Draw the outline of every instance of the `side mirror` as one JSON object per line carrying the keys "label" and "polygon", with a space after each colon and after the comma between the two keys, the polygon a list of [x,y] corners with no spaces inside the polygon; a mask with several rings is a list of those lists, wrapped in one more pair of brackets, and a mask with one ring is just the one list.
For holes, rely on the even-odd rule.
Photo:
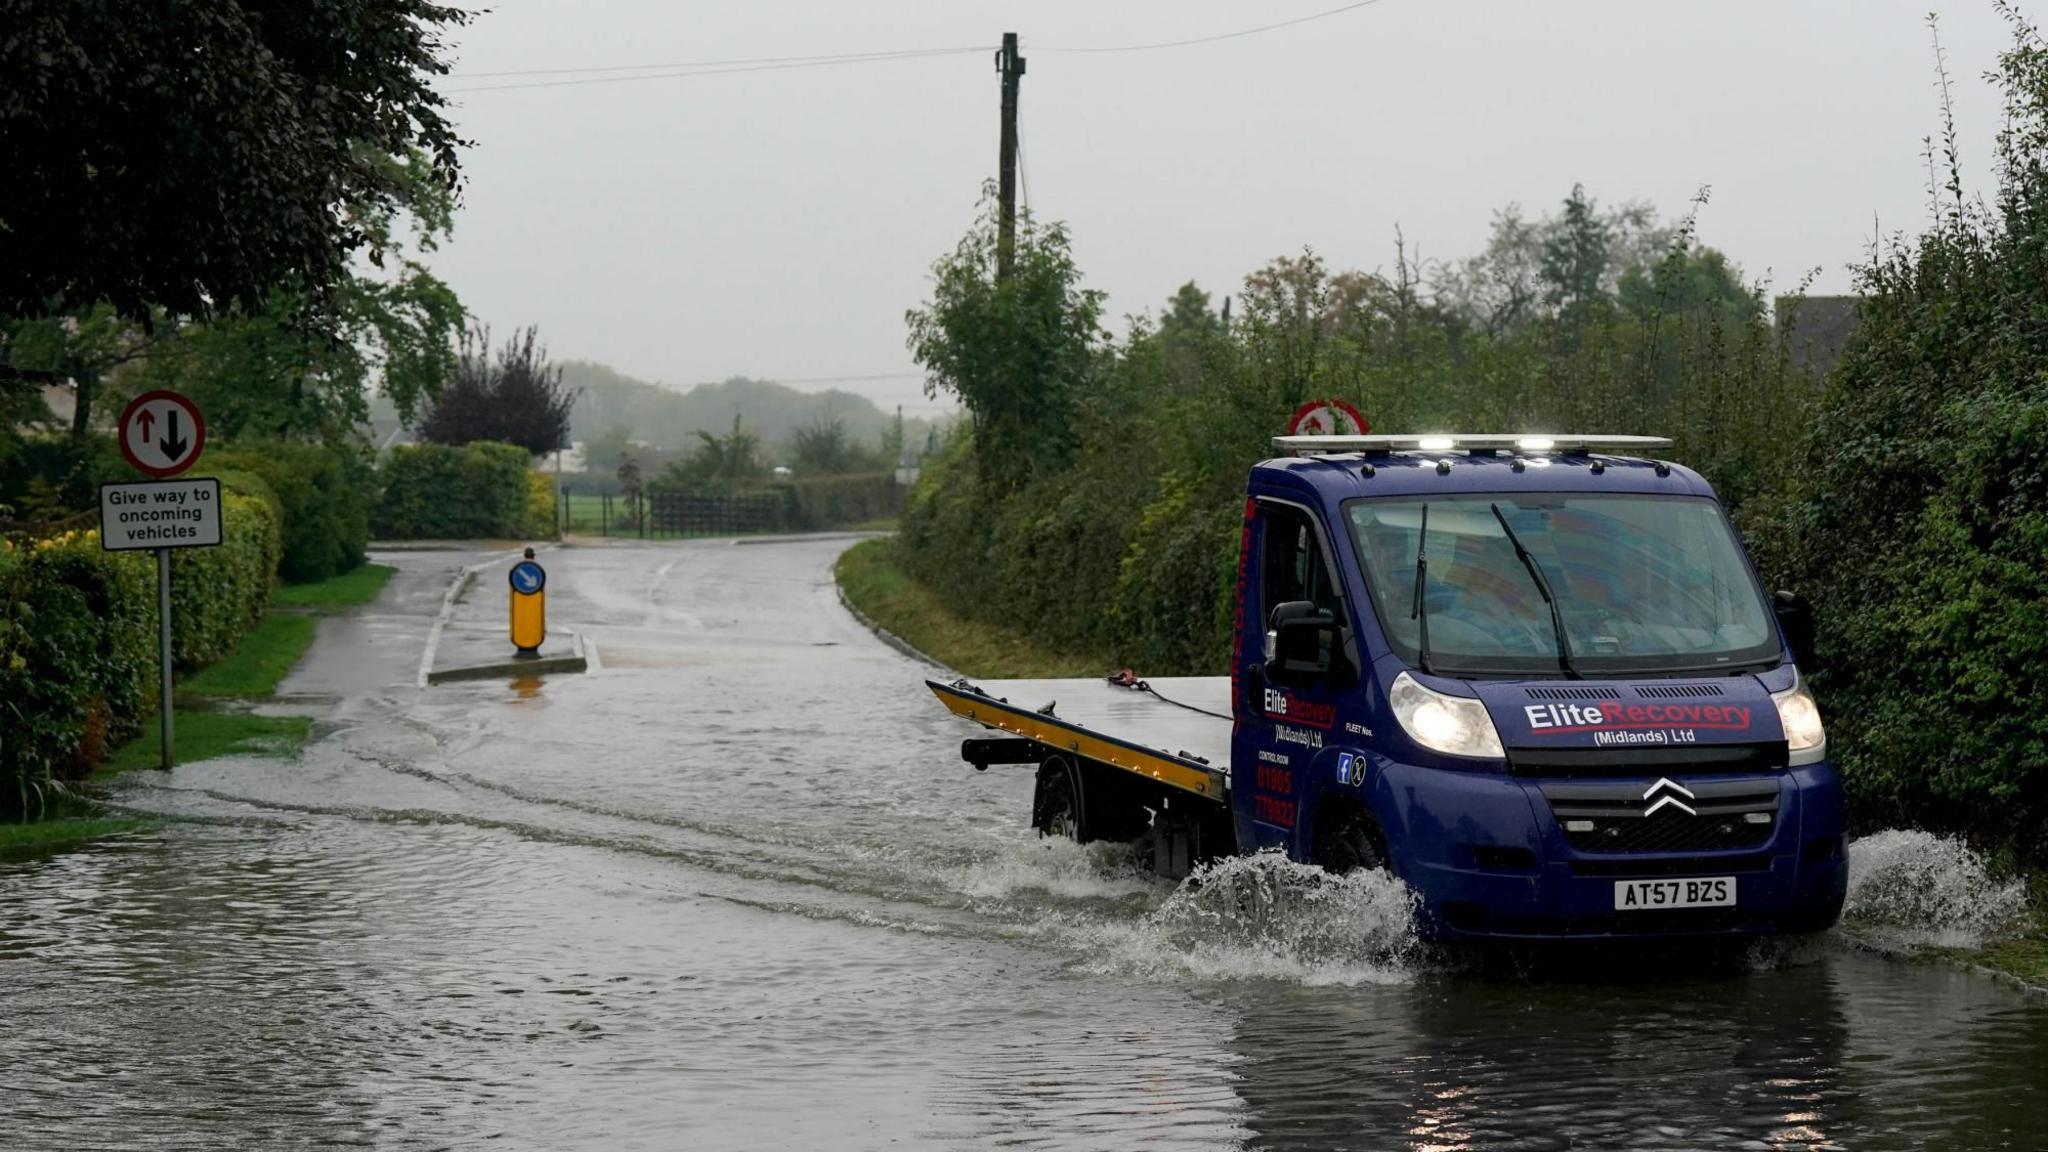
{"label": "side mirror", "polygon": [[1814,659],[1815,625],[1811,607],[1805,598],[1794,592],[1781,590],[1773,594],[1773,610],[1781,630],[1796,659],[1809,662]]}
{"label": "side mirror", "polygon": [[1271,612],[1265,646],[1266,665],[1269,673],[1297,677],[1325,675],[1330,671],[1338,640],[1336,619],[1310,601],[1296,601],[1279,604]]}

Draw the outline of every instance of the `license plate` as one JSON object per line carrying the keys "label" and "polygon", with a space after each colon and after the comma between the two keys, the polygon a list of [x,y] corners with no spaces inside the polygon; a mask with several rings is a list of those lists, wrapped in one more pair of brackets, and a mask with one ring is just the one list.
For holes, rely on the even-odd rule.
{"label": "license plate", "polygon": [[1736,878],[1732,877],[1710,877],[1658,880],[1628,880],[1615,882],[1614,907],[1621,911],[1649,909],[1730,906],[1735,905]]}

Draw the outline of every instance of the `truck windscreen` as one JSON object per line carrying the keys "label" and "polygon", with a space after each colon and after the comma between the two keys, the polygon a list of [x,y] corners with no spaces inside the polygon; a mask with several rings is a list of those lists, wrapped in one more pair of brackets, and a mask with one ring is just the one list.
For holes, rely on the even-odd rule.
{"label": "truck windscreen", "polygon": [[[1640,495],[1491,494],[1352,501],[1345,506],[1379,621],[1395,653],[1413,664],[1419,655],[1421,619],[1427,619],[1427,656],[1431,668],[1446,675],[1556,675],[1559,669],[1558,623],[1512,541],[1519,540],[1553,591],[1574,665],[1581,675],[1713,671],[1774,661],[1780,652],[1762,594],[1718,506],[1710,500]],[[1426,503],[1429,508],[1424,613],[1412,612]]]}

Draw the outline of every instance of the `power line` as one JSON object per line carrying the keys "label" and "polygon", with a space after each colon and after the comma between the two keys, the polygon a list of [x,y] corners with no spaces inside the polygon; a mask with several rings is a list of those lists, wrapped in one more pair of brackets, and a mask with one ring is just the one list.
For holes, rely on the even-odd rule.
{"label": "power line", "polygon": [[1358,0],[1353,3],[1301,17],[1242,30],[1194,38],[1134,45],[1091,47],[1047,47],[1034,43],[1030,45],[1032,51],[1063,53],[1108,53],[1159,50],[1196,45],[1250,36],[1307,23],[1363,8],[1379,2],[1379,0]]}
{"label": "power line", "polygon": [[853,64],[885,62],[984,52],[985,48],[965,49],[929,49],[840,57],[803,58],[789,62],[725,67],[708,67],[695,70],[648,73],[632,75],[583,76],[578,78],[462,87],[446,89],[447,94],[452,94],[619,83],[753,72],[773,71]]}
{"label": "power line", "polygon": [[691,61],[654,64],[545,68],[474,72],[454,72],[449,75],[456,79],[473,79],[667,70],[682,70],[774,64],[853,61],[902,57],[906,55],[959,53],[987,51],[987,47],[978,45],[952,48],[906,49],[852,53]]}
{"label": "power line", "polygon": [[861,375],[823,376],[805,378],[783,377],[759,377],[767,382],[783,384],[827,383],[842,383],[924,378],[924,372],[898,372]]}
{"label": "power line", "polygon": [[[984,52],[990,50],[984,46],[912,49],[819,55],[748,58],[636,65],[608,65],[451,73],[451,78],[464,80],[542,76],[558,76],[571,78],[502,84],[475,85],[446,89],[448,94],[617,83],[906,60]],[[1034,51],[1089,54],[1147,51],[1192,46],[1251,36],[1321,20],[1376,4],[1380,0],[1359,0],[1342,6],[1288,20],[1207,36],[1133,45],[1053,47],[1031,45]]]}

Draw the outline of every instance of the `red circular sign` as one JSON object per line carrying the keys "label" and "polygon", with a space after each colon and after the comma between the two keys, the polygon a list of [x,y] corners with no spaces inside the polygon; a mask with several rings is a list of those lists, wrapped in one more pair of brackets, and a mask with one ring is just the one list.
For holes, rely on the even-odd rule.
{"label": "red circular sign", "polygon": [[1289,425],[1287,435],[1363,435],[1369,432],[1369,422],[1356,407],[1344,401],[1332,398],[1305,402],[1295,411]]}
{"label": "red circular sign", "polygon": [[195,404],[180,394],[158,389],[138,396],[123,410],[117,434],[121,450],[128,462],[140,472],[158,479],[170,478],[188,470],[198,459],[205,442],[205,425]]}

